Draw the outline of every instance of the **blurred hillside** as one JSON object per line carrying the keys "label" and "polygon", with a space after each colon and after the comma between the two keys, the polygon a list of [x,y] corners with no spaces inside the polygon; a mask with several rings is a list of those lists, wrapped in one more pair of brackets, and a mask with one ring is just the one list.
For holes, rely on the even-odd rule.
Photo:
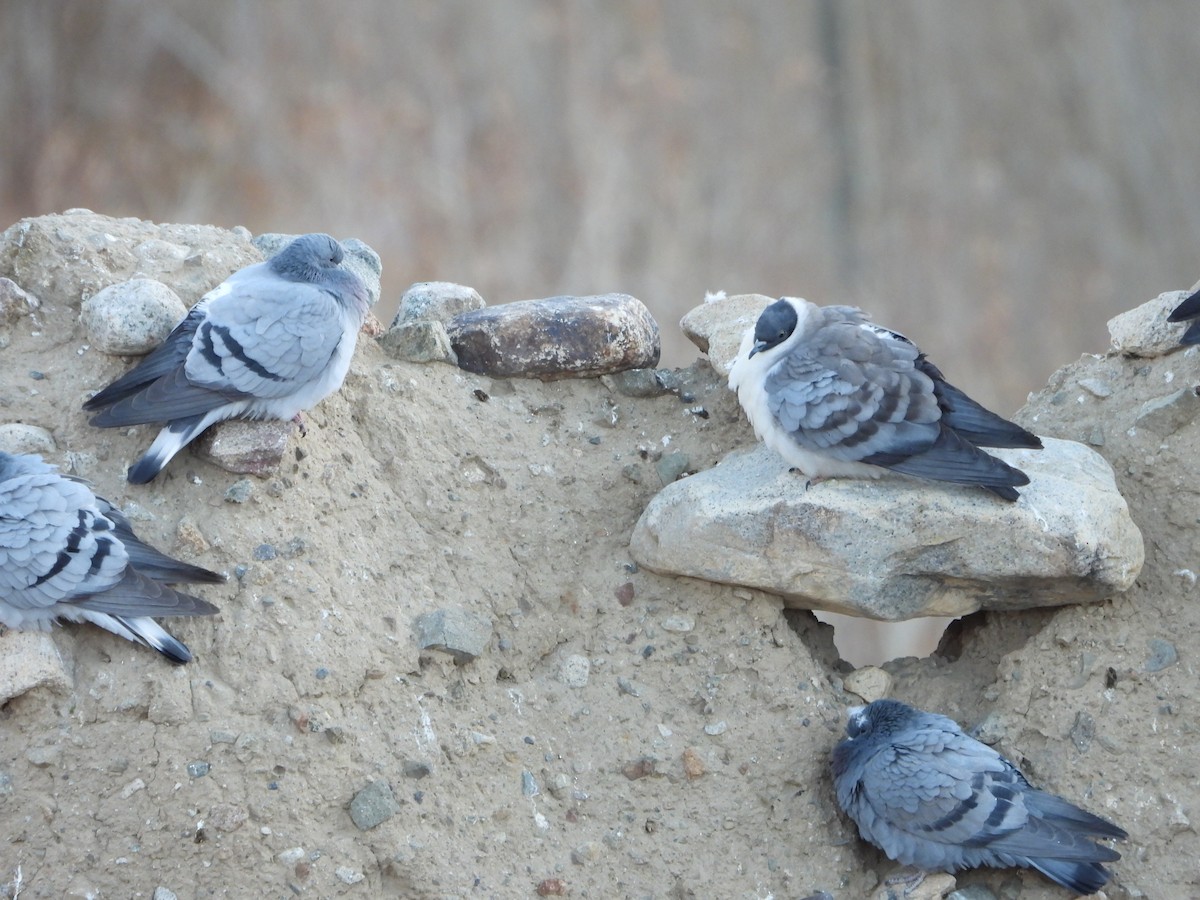
{"label": "blurred hillside", "polygon": [[539,0],[328,4],[301,0],[41,0],[0,2],[0,114],[0,221],[81,206],[111,214],[295,232],[318,229],[365,239],[385,258],[384,315],[412,280],[445,279],[472,284],[492,303],[569,292],[629,291],[645,300],[664,325],[669,365],[694,356],[673,323],[709,289],[799,294],[818,302],[854,303],[917,339],[954,380],[986,402],[1010,412],[1062,362],[1105,346],[1104,320],[1162,290],[1187,287],[1200,275],[1200,177],[1194,134],[1200,106],[1194,49],[1200,5],[1186,2],[835,2],[543,2]]}

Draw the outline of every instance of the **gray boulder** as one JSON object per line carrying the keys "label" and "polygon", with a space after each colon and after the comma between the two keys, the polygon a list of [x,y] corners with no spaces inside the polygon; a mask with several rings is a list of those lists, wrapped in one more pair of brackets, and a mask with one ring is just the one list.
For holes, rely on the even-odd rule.
{"label": "gray boulder", "polygon": [[1006,503],[978,488],[932,485],[896,476],[873,480],[835,479],[806,488],[804,476],[791,473],[776,453],[763,446],[731,453],[716,467],[666,486],[647,506],[633,532],[630,550],[639,564],[656,571],[763,590],[783,596],[787,605],[892,621],[922,616],[961,616],[980,609],[1005,610],[1099,601],[1132,586],[1145,558],[1141,535],[1115,485],[1112,470],[1101,456],[1080,443],[1046,438],[1044,451],[992,451],[1025,471],[1032,480],[1017,503]]}

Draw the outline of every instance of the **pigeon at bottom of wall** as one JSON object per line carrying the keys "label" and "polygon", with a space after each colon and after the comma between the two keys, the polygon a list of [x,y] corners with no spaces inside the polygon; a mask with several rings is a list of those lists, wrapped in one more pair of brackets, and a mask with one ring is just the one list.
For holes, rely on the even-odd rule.
{"label": "pigeon at bottom of wall", "polygon": [[36,455],[14,455],[0,451],[0,623],[9,628],[46,630],[57,620],[91,622],[129,640],[152,647],[174,663],[191,661],[189,648],[165,631],[152,617],[213,615],[219,610],[212,604],[166,586],[175,583],[220,583],[226,579],[220,574],[170,558],[139,540],[122,513],[80,481],[63,475]]}
{"label": "pigeon at bottom of wall", "polygon": [[881,849],[889,858],[924,871],[952,871],[981,866],[1034,868],[1061,886],[1087,896],[1105,886],[1111,874],[1101,864],[1121,858],[1114,849],[1095,843],[1094,838],[1127,838],[1125,830],[1056,796],[1033,788],[1015,765],[991,748],[966,735],[953,720],[886,699],[848,710],[847,736],[835,748],[831,757],[837,803],[855,822],[862,837]]}

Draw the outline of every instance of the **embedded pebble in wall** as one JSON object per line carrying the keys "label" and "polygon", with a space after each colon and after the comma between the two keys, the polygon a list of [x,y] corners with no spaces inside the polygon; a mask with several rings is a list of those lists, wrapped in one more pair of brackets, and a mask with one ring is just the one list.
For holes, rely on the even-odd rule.
{"label": "embedded pebble in wall", "polygon": [[395,323],[378,339],[382,349],[394,358],[406,361],[422,363],[435,362],[446,362],[457,365],[457,359],[444,324],[436,320],[418,320]]}
{"label": "embedded pebble in wall", "polygon": [[422,650],[436,650],[450,654],[459,665],[470,662],[485,652],[493,634],[493,624],[490,620],[458,608],[444,608],[416,616],[415,629],[418,647]]}
{"label": "embedded pebble in wall", "polygon": [[38,426],[21,423],[0,423],[0,451],[15,454],[39,454],[44,456],[56,452],[57,446],[51,432]]}
{"label": "embedded pebble in wall", "polygon": [[273,420],[260,421],[230,420],[209,428],[193,444],[195,454],[224,470],[236,474],[246,474],[264,478],[278,472],[292,432],[297,428],[293,422]]}
{"label": "embedded pebble in wall", "polygon": [[405,323],[420,321],[435,321],[444,323],[461,314],[481,309],[487,305],[475,288],[450,282],[415,282],[402,295],[398,310],[390,327],[395,328]]}
{"label": "embedded pebble in wall", "polygon": [[89,342],[100,351],[113,355],[139,355],[147,353],[160,344],[187,314],[187,307],[176,293],[165,285],[151,279],[139,278],[107,287],[82,302],[80,317],[87,331]]}

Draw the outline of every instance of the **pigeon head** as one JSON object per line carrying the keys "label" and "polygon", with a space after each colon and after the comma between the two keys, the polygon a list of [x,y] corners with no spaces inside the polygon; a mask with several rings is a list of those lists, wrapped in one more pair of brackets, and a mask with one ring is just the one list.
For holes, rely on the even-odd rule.
{"label": "pigeon head", "polygon": [[343,261],[344,253],[341,244],[328,234],[314,233],[296,238],[270,260],[271,269],[280,276],[292,281],[319,283],[325,279],[328,270],[334,269]]}
{"label": "pigeon head", "polygon": [[895,700],[885,699],[875,701],[865,706],[858,706],[849,708],[846,729],[847,735],[851,738],[874,734],[883,737],[900,731],[907,727],[918,713],[914,708]]}
{"label": "pigeon head", "polygon": [[757,321],[754,334],[754,343],[749,353],[750,357],[776,346],[789,338],[796,329],[798,322],[797,310],[787,298],[782,298],[764,309]]}

